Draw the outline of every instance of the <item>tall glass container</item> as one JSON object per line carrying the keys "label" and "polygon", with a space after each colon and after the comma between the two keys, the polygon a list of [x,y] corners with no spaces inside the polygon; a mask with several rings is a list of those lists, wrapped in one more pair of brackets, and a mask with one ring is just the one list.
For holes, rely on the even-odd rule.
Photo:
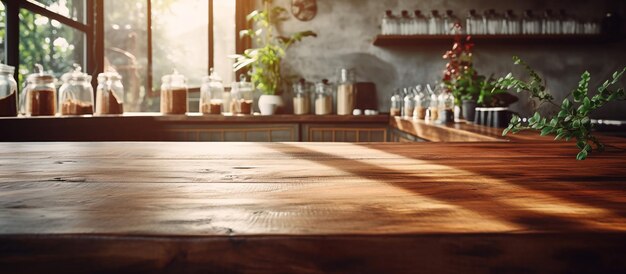
{"label": "tall glass container", "polygon": [[123,106],[124,102],[124,88],[122,82],[122,76],[113,71],[111,72],[100,73],[98,76],[98,85],[96,89],[96,104],[95,115],[119,115],[123,114],[124,110]]}
{"label": "tall glass container", "polygon": [[413,116],[415,107],[415,93],[414,93],[412,88],[406,88],[404,89],[403,108],[403,114],[402,116],[406,118],[410,118]]}
{"label": "tall glass container", "polygon": [[431,10],[431,15],[429,19],[429,25],[428,23],[429,30],[428,34],[433,35],[437,35],[444,34],[445,32],[444,28],[445,30],[443,19],[437,10]]}
{"label": "tall glass container", "polygon": [[209,76],[203,77],[203,82],[201,87],[200,104],[200,108],[201,113],[206,114],[222,114],[224,92],[224,88],[221,77],[211,68]]}
{"label": "tall glass container", "polygon": [[26,80],[26,85],[20,96],[21,111],[28,116],[54,116],[56,113],[56,85],[55,87],[56,78],[52,75],[43,71],[43,67],[41,65],[37,64],[38,73],[29,74]]}
{"label": "tall glass container", "polygon": [[429,98],[425,95],[421,85],[417,85],[415,89],[415,97],[414,95],[415,106],[413,116],[414,119],[419,119],[421,120],[425,119],[426,114],[426,110],[428,109],[430,103]]}
{"label": "tall glass container", "polygon": [[403,105],[403,97],[401,93],[400,89],[396,89],[392,95],[391,97],[390,116],[401,116],[402,109]]}
{"label": "tall glass container", "polygon": [[438,123],[449,123],[454,122],[454,97],[451,92],[447,91],[443,91],[439,96],[438,102],[439,104],[439,112]]}
{"label": "tall glass container", "polygon": [[339,81],[337,89],[337,115],[351,115],[356,105],[355,73],[353,69],[341,69],[340,74]]}
{"label": "tall glass container", "polygon": [[62,76],[63,85],[59,88],[59,98],[60,114],[65,115],[82,115],[93,114],[94,110],[94,97],[93,88],[91,85],[91,76],[81,72],[81,67],[75,64],[73,71],[67,73]]}
{"label": "tall glass container", "polygon": [[162,77],[160,109],[162,114],[177,114],[182,115],[186,114],[188,107],[187,98],[188,100],[188,91],[184,75],[179,74],[175,69],[172,75],[166,75]]}
{"label": "tall glass container", "polygon": [[427,120],[432,121],[436,121],[438,120],[439,110],[439,94],[440,90],[437,86],[434,90],[430,85],[426,85],[429,93],[430,99],[429,108],[427,114]]}
{"label": "tall glass container", "polygon": [[14,78],[14,67],[2,64],[0,64],[0,117],[14,117],[18,115],[17,106],[17,84]]}
{"label": "tall glass container", "polygon": [[415,10],[414,13],[414,18],[416,31],[415,34],[428,34],[428,19],[425,15],[424,16],[420,10]]}

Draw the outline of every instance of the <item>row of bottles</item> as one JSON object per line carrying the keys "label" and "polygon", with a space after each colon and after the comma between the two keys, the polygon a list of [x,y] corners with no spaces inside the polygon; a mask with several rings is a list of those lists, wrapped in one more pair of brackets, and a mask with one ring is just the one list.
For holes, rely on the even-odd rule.
{"label": "row of bottles", "polygon": [[557,13],[549,9],[541,14],[537,14],[531,10],[526,10],[521,16],[510,10],[500,13],[493,9],[489,9],[480,14],[473,8],[463,20],[456,16],[452,10],[448,10],[443,14],[436,10],[432,10],[429,16],[424,14],[418,9],[411,13],[405,9],[398,15],[394,15],[391,10],[387,10],[382,20],[382,35],[434,35],[457,34],[464,30],[465,34],[509,35],[530,34],[544,34],[549,35],[570,34],[598,34],[602,31],[598,20],[587,20],[575,17],[561,10]]}
{"label": "row of bottles", "polygon": [[[314,84],[307,83],[305,79],[300,79],[300,81],[294,84],[293,89],[294,93],[293,100],[294,114],[299,115],[311,114],[322,115],[332,114],[334,105],[338,115],[353,115],[356,107],[356,77],[354,69],[348,69],[342,68],[339,72],[339,82],[335,85],[331,84],[326,78]],[[335,97],[335,104],[332,103]],[[315,100],[310,100],[312,96]],[[314,92],[310,91],[314,88]]]}
{"label": "row of bottles", "polygon": [[434,87],[429,84],[424,86],[420,85],[396,90],[391,98],[390,115],[442,123],[454,122],[454,103],[455,99],[453,95],[444,88],[443,84],[435,84]]}

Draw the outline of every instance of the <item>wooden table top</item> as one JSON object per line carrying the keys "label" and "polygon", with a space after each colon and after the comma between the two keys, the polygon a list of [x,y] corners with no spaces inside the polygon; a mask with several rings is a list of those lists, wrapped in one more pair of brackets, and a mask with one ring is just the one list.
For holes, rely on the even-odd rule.
{"label": "wooden table top", "polygon": [[604,154],[593,154],[585,161],[575,161],[576,148],[570,143],[509,143],[505,142],[384,144],[313,143],[0,143],[0,269],[9,273],[47,273],[54,269],[68,273],[626,273],[626,232],[626,143],[611,143]]}
{"label": "wooden table top", "polygon": [[233,235],[373,235],[447,233],[529,233],[551,231],[626,231],[626,143],[612,143],[603,154],[592,154],[587,161],[575,161],[576,148],[571,144],[552,143],[520,144],[494,143],[353,144],[345,143],[0,143],[0,234],[91,234],[215,236]]}

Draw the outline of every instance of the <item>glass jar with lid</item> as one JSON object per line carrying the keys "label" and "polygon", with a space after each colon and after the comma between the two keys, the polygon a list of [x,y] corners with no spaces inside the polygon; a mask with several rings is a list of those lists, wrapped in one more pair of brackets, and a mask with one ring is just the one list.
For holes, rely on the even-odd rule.
{"label": "glass jar with lid", "polygon": [[415,93],[414,97],[415,105],[413,116],[414,119],[418,119],[422,120],[425,119],[426,114],[426,110],[428,109],[430,101],[430,98],[426,96],[425,95],[421,85],[417,85],[415,88]]}
{"label": "glass jar with lid", "polygon": [[454,122],[454,108],[455,104],[454,103],[455,99],[453,95],[450,91],[446,90],[439,95],[439,114],[438,123],[449,123]]}
{"label": "glass jar with lid", "polygon": [[294,91],[293,104],[294,114],[299,115],[304,115],[310,113],[310,98],[309,85],[305,79],[301,78],[298,82],[293,85],[293,93]]}
{"label": "glass jar with lid", "polygon": [[38,72],[28,75],[26,80],[26,84],[21,94],[20,99],[21,112],[28,116],[54,116],[57,110],[56,93],[56,88],[55,83],[57,79],[51,74],[44,72],[42,65],[36,64]]}
{"label": "glass jar with lid", "polygon": [[163,76],[162,78],[160,108],[162,114],[184,114],[187,112],[188,106],[187,100],[188,96],[188,91],[184,75],[180,74],[175,70],[174,70],[173,74]]}
{"label": "glass jar with lid", "polygon": [[91,76],[81,71],[81,67],[74,63],[74,70],[64,74],[61,78],[63,83],[59,90],[59,100],[58,104],[60,107],[60,114],[65,115],[82,115],[93,114],[94,97],[93,88],[91,85]]}
{"label": "glass jar with lid", "polygon": [[221,77],[211,68],[209,76],[203,77],[203,83],[201,87],[200,108],[201,113],[206,114],[221,114],[224,100],[224,88]]}
{"label": "glass jar with lid", "polygon": [[404,91],[403,106],[402,110],[403,114],[402,116],[406,118],[411,118],[413,115],[415,107],[415,97],[414,90],[411,88],[405,88]]}
{"label": "glass jar with lid", "polygon": [[14,117],[18,115],[17,108],[17,84],[13,76],[15,71],[14,67],[2,64],[0,64],[0,117]]}
{"label": "glass jar with lid", "polygon": [[121,81],[122,79],[121,75],[114,71],[102,73],[98,74],[98,85],[96,89],[96,106],[95,115],[119,115],[123,114],[124,94],[124,88]]}
{"label": "glass jar with lid", "polygon": [[323,115],[332,114],[333,110],[333,87],[326,78],[320,82],[316,83],[315,88],[315,115]]}
{"label": "glass jar with lid", "polygon": [[252,83],[247,81],[246,77],[242,74],[239,81],[232,84],[231,96],[232,96],[231,104],[230,109],[233,114],[241,114],[248,115],[252,114],[253,108],[253,95],[254,87]]}
{"label": "glass jar with lid", "polygon": [[337,87],[337,115],[352,115],[354,110],[356,106],[356,78],[354,69],[347,69],[343,68],[345,69],[340,69],[339,83]]}
{"label": "glass jar with lid", "polygon": [[403,105],[403,98],[400,89],[396,89],[392,95],[391,98],[390,112],[390,116],[400,116]]}
{"label": "glass jar with lid", "polygon": [[432,121],[436,121],[438,120],[439,110],[439,98],[440,90],[437,84],[436,84],[434,89],[429,85],[427,85],[428,95],[430,97],[429,108],[427,114],[427,120]]}

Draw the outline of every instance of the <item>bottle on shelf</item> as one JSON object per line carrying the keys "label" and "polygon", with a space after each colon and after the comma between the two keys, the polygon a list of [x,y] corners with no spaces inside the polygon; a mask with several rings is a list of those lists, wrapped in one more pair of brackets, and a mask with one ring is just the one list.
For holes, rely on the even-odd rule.
{"label": "bottle on shelf", "polygon": [[329,83],[327,79],[323,79],[322,81],[315,84],[315,111],[314,109],[316,115],[323,115],[332,114],[333,110],[333,86]]}
{"label": "bottle on shelf", "polygon": [[62,76],[63,85],[59,88],[59,102],[58,100],[59,112],[62,115],[90,115],[94,113],[94,95],[93,88],[91,84],[91,76],[82,72],[81,66],[77,64],[74,64],[74,69]]}
{"label": "bottle on shelf", "polygon": [[505,31],[505,34],[512,35],[518,35],[522,33],[522,26],[521,21],[519,17],[515,15],[514,11],[509,9],[506,13],[503,23]]}
{"label": "bottle on shelf", "polygon": [[428,34],[433,35],[440,35],[445,33],[444,28],[444,24],[443,19],[437,10],[431,10],[431,15],[429,19],[429,25],[428,23],[429,30]]}
{"label": "bottle on shelf", "polygon": [[541,33],[541,20],[534,15],[532,11],[533,10],[526,10],[524,14],[524,18],[522,20],[522,33],[525,34],[530,35],[537,34]]}
{"label": "bottle on shelf", "polygon": [[479,34],[477,35],[485,34],[485,30],[484,29],[485,25],[483,23],[483,17],[476,12],[477,11],[473,9],[471,10],[470,10],[467,18],[466,19],[466,33],[469,34]]}
{"label": "bottle on shelf", "polygon": [[337,88],[337,115],[352,115],[353,111],[356,106],[356,87],[355,89],[356,78],[354,69],[349,69],[344,68],[340,69],[339,82]]}
{"label": "bottle on shelf", "polygon": [[185,115],[188,109],[188,90],[185,77],[176,70],[174,70],[173,74],[163,76],[162,78],[160,108],[162,114],[168,114]]}
{"label": "bottle on shelf", "polygon": [[401,16],[399,20],[400,24],[400,35],[410,35],[414,33],[414,32],[412,28],[412,24],[413,20],[407,10],[402,10],[401,12]]}
{"label": "bottle on shelf", "polygon": [[310,86],[303,77],[298,82],[293,85],[293,90],[294,94],[293,99],[293,109],[295,115],[305,115],[310,113],[310,93],[309,88]]}
{"label": "bottle on shelf", "polygon": [[551,9],[547,9],[549,10],[546,10],[543,17],[541,21],[541,34],[548,35],[558,34],[557,26],[557,22],[553,12]]}
{"label": "bottle on shelf", "polygon": [[122,82],[122,76],[115,71],[110,71],[98,74],[98,85],[96,91],[96,104],[95,115],[120,115],[124,113],[124,88]]}
{"label": "bottle on shelf", "polygon": [[438,99],[439,107],[438,106],[439,113],[437,122],[442,124],[454,122],[454,97],[450,91],[446,90],[441,92]]}
{"label": "bottle on shelf", "polygon": [[460,34],[460,33],[462,29],[461,24],[461,20],[454,14],[452,10],[446,10],[446,13],[444,17],[444,33],[447,34]]}
{"label": "bottle on shelf", "polygon": [[[426,120],[430,121],[434,121],[433,122],[438,120],[439,110],[439,88],[437,87],[434,89],[429,85],[427,85],[427,89],[430,97],[429,108],[426,116],[427,116]],[[438,86],[438,84],[434,85]]]}
{"label": "bottle on shelf", "polygon": [[485,12],[487,30],[487,34],[494,35],[503,33],[503,28],[502,24],[503,20],[503,17],[494,10],[496,9],[490,9]]}
{"label": "bottle on shelf", "polygon": [[574,17],[567,14],[565,10],[561,9],[559,13],[559,17],[561,22],[561,30],[562,34],[566,34],[570,35],[572,34],[576,34],[576,21]]}
{"label": "bottle on shelf", "polygon": [[415,34],[419,34],[423,35],[424,34],[428,34],[428,18],[422,14],[423,13],[419,10],[415,10],[414,12],[414,16]]}

